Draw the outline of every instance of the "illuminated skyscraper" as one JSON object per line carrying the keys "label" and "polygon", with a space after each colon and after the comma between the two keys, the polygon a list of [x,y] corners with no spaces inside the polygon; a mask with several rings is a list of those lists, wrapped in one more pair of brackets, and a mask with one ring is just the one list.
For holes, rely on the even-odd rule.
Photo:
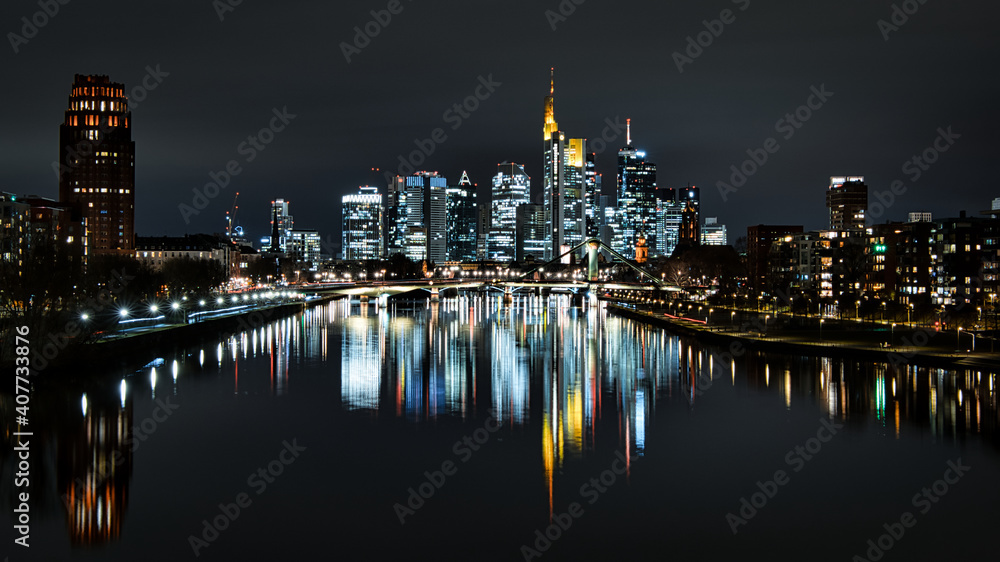
{"label": "illuminated skyscraper", "polygon": [[826,195],[826,203],[830,213],[830,229],[840,231],[854,230],[860,231],[865,229],[866,214],[868,203],[868,187],[864,182],[864,176],[847,177],[830,177],[830,185]]}
{"label": "illuminated skyscraper", "polygon": [[477,237],[478,227],[477,187],[469,179],[464,171],[458,187],[447,187],[447,261],[455,261],[472,262],[477,260]]}
{"label": "illuminated skyscraper", "polygon": [[293,228],[293,218],[289,213],[289,203],[283,199],[277,199],[271,202],[272,207],[271,212],[271,245],[268,251],[279,253],[284,253],[287,249],[287,244],[290,232]]}
{"label": "illuminated skyscraper", "polygon": [[585,210],[586,218],[586,238],[598,238],[600,235],[600,228],[604,221],[603,212],[604,205],[601,204],[602,179],[602,175],[596,172],[596,153],[588,153],[586,160],[585,176],[586,188],[586,206]]}
{"label": "illuminated skyscraper", "polygon": [[498,165],[498,170],[493,179],[492,196],[492,224],[488,241],[488,260],[509,261],[515,259],[515,247],[516,211],[518,207],[529,203],[530,191],[530,178],[525,172],[521,164],[507,162]]}
{"label": "illuminated skyscraper", "polygon": [[342,222],[343,256],[344,260],[376,260],[382,258],[383,230],[383,207],[382,198],[376,187],[362,186],[358,194],[345,195],[342,199]]}
{"label": "illuminated skyscraper", "polygon": [[515,258],[517,262],[522,262],[530,257],[536,260],[543,259],[545,251],[545,233],[546,235],[544,205],[530,204],[517,206],[516,212],[515,249]]}
{"label": "illuminated skyscraper", "polygon": [[545,99],[544,148],[544,167],[543,190],[546,230],[545,259],[553,259],[572,247],[584,242],[586,231],[585,159],[586,139],[567,139],[565,133],[559,130],[554,114],[554,77],[549,94]]}
{"label": "illuminated skyscraper", "polygon": [[627,119],[627,145],[618,152],[618,173],[617,177],[618,199],[618,207],[622,213],[621,220],[622,235],[627,255],[633,257],[636,240],[643,235],[647,244],[654,254],[659,253],[660,248],[657,239],[656,165],[645,161],[646,152],[636,150],[631,141],[630,128],[630,119]]}
{"label": "illuminated skyscraper", "polygon": [[701,244],[700,211],[700,188],[693,186],[683,188],[661,188],[656,191],[656,195],[658,207],[656,219],[656,232],[661,241],[654,255],[671,256],[677,246],[684,242],[688,246]]}
{"label": "illuminated skyscraper", "polygon": [[131,256],[134,249],[135,145],[131,136],[131,117],[123,84],[111,82],[108,76],[76,75],[74,81],[63,123],[60,127],[60,152],[58,164],[60,199],[79,208],[87,223],[87,252],[91,254],[117,253]]}
{"label": "illuminated skyscraper", "polygon": [[389,254],[402,252],[409,258],[416,261],[430,260],[436,263],[441,263],[447,260],[447,179],[436,172],[419,171],[410,176],[396,176],[390,184],[389,213],[390,223],[386,224],[388,240]]}

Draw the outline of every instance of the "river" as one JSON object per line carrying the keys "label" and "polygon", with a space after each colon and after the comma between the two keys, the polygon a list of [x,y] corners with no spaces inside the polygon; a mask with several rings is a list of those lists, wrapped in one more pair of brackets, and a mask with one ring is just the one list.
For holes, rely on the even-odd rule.
{"label": "river", "polygon": [[31,397],[30,548],[14,545],[18,432],[13,395],[0,395],[4,439],[0,524],[10,536],[0,551],[11,560],[303,560],[325,559],[531,560],[669,559],[684,560],[876,560],[986,559],[995,555],[994,527],[1000,516],[1000,447],[996,374],[971,370],[948,370],[721,349],[608,313],[604,307],[573,307],[566,297],[520,297],[506,306],[499,298],[465,297],[431,301],[391,301],[387,309],[337,300],[217,342],[158,357],[139,370],[92,366],[99,376],[89,383],[42,383]]}

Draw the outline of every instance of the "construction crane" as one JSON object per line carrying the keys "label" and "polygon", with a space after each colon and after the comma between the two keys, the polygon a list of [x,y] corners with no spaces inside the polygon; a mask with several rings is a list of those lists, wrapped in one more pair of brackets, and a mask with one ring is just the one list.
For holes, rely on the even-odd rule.
{"label": "construction crane", "polygon": [[238,210],[237,201],[238,203],[239,192],[236,192],[232,208],[226,215],[227,219],[227,237],[232,239],[233,233],[233,222],[234,222],[236,213]]}

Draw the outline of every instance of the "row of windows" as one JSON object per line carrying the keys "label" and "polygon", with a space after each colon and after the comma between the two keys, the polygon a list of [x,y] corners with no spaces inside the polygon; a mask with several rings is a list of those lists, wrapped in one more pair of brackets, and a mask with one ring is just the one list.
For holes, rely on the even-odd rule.
{"label": "row of windows", "polygon": [[[116,189],[100,188],[74,188],[74,193],[109,193],[113,194],[116,193]],[[130,189],[118,189],[117,192],[119,194],[130,194]]]}

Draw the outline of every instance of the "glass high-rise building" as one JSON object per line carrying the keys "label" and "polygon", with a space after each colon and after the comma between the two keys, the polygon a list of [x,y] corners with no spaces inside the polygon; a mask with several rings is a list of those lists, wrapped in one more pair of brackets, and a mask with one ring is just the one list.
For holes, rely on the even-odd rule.
{"label": "glass high-rise building", "polygon": [[477,187],[469,179],[467,173],[464,172],[458,187],[447,187],[447,261],[474,262],[477,258],[478,222],[479,216],[477,204]]}
{"label": "glass high-rise building", "polygon": [[604,221],[603,215],[603,209],[605,205],[601,203],[602,179],[602,175],[596,172],[596,153],[588,153],[586,159],[585,173],[586,191],[586,205],[585,209],[586,219],[586,235],[587,239],[594,238],[600,237],[600,229]]}
{"label": "glass high-rise building", "polygon": [[132,256],[135,242],[134,206],[135,200],[135,146],[131,134],[131,116],[123,84],[110,81],[107,75],[75,75],[68,106],[60,130],[60,151],[58,164],[60,200],[78,208],[87,222],[86,253],[91,254],[119,253]]}
{"label": "glass high-rise building", "polygon": [[516,222],[514,246],[515,250],[515,261],[523,262],[530,257],[536,260],[542,260],[545,254],[546,240],[545,212],[543,205],[527,203],[516,208]]}
{"label": "glass high-rise building", "polygon": [[621,224],[623,238],[627,256],[634,257],[636,240],[641,237],[646,238],[646,244],[654,255],[660,253],[657,234],[656,165],[645,160],[646,153],[638,150],[632,145],[630,131],[630,119],[627,119],[627,145],[618,152],[618,167],[617,184],[619,201],[618,206],[622,213]]}
{"label": "glass high-rise building", "polygon": [[277,199],[271,202],[271,240],[270,251],[283,253],[287,251],[288,238],[293,227],[293,218],[289,213],[289,203],[283,199]]}
{"label": "glass high-rise building", "polygon": [[515,259],[515,230],[517,226],[516,213],[518,207],[529,203],[530,193],[530,177],[525,173],[523,165],[509,162],[498,164],[498,170],[492,181],[492,222],[487,243],[487,255],[490,260],[506,262]]}
{"label": "glass high-rise building", "polygon": [[700,211],[700,188],[693,186],[682,188],[661,188],[656,190],[657,208],[657,214],[655,220],[657,237],[659,241],[654,255],[670,256],[682,241],[690,245],[697,245],[701,244]]}
{"label": "glass high-rise building", "polygon": [[290,230],[287,242],[287,253],[294,260],[307,263],[310,271],[316,271],[320,264],[320,259],[322,248],[322,244],[320,234],[315,230]]}
{"label": "glass high-rise building", "polygon": [[586,139],[569,139],[558,127],[554,113],[554,78],[549,95],[545,97],[544,144],[544,159],[543,190],[546,231],[545,259],[552,259],[584,241],[586,234]]}
{"label": "glass high-rise building", "polygon": [[362,186],[357,194],[342,196],[342,223],[343,259],[348,260],[377,260],[383,258],[383,205],[382,196],[376,187]]}
{"label": "glass high-rise building", "polygon": [[415,261],[428,260],[437,263],[442,263],[447,260],[447,179],[436,172],[419,171],[410,176],[396,176],[390,184],[389,191],[390,195],[387,215],[389,220],[386,225],[388,254],[403,253],[409,258]]}

